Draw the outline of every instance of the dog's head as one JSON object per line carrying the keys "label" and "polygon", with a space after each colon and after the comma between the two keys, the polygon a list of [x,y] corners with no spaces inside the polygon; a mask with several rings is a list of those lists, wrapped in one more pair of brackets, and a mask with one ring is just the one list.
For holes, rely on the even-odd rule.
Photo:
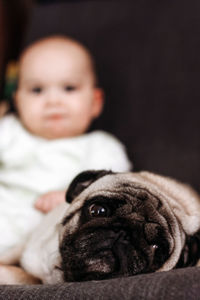
{"label": "dog's head", "polygon": [[[71,204],[65,217],[62,222],[62,228],[60,236],[61,267],[63,271],[65,281],[78,281],[96,279],[103,279],[152,272],[158,270],[169,270],[177,266],[184,266],[196,263],[199,249],[198,239],[193,235],[199,230],[200,210],[198,196],[189,188],[170,179],[146,172],[136,173],[114,173],[102,170],[103,171],[86,171],[77,176],[70,185],[66,197],[67,201]],[[191,208],[187,205],[188,197],[191,203]]]}

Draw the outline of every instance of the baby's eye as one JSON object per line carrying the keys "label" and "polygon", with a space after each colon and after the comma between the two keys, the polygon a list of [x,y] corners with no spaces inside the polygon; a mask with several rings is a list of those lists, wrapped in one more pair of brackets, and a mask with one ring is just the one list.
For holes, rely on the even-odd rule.
{"label": "baby's eye", "polygon": [[74,91],[78,88],[76,86],[72,85],[66,85],[64,88],[65,91],[70,92]]}
{"label": "baby's eye", "polygon": [[31,88],[31,92],[36,94],[40,94],[41,93],[43,89],[42,88],[38,86],[39,87],[35,87]]}

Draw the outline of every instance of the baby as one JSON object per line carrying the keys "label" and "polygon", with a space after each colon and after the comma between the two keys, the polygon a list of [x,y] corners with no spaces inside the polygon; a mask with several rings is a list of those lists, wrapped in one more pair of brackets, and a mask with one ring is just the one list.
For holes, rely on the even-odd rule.
{"label": "baby", "polygon": [[25,239],[27,235],[40,221],[44,213],[48,212],[65,199],[65,191],[68,185],[75,175],[86,169],[110,169],[114,171],[128,171],[132,167],[128,159],[123,145],[114,136],[102,131],[97,131],[86,133],[92,121],[100,115],[103,107],[103,91],[98,87],[93,60],[87,49],[75,40],[61,36],[54,36],[42,39],[34,43],[23,51],[19,61],[19,74],[17,90],[14,95],[14,103],[17,113],[5,116],[0,121],[0,229],[1,233],[0,254],[4,253],[8,249],[18,244]]}

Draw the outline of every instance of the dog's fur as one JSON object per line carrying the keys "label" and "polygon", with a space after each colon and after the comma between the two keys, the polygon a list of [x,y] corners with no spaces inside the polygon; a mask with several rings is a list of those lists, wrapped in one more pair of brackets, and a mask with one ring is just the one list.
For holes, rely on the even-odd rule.
{"label": "dog's fur", "polygon": [[[0,258],[1,263],[14,263],[18,257],[23,269],[28,272],[23,281],[15,269],[16,283],[28,283],[36,277],[44,283],[55,283],[69,281],[97,280],[157,271],[164,271],[179,267],[197,265],[200,255],[200,199],[198,194],[188,186],[168,178],[156,175],[148,172],[130,173],[114,173],[103,170],[99,171],[87,171],[80,174],[72,181],[66,196],[67,202],[60,205],[46,216],[41,224],[34,230],[22,251],[20,247]],[[4,276],[4,281],[10,283],[9,278]],[[1,280],[1,266],[0,268],[0,282]]]}

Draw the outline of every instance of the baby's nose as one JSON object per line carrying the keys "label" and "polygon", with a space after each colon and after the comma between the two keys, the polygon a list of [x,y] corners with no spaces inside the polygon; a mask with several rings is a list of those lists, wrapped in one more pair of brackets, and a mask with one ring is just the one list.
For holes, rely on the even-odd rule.
{"label": "baby's nose", "polygon": [[62,99],[62,95],[55,89],[51,89],[51,91],[50,89],[46,95],[46,101],[48,104],[52,104],[59,103]]}

